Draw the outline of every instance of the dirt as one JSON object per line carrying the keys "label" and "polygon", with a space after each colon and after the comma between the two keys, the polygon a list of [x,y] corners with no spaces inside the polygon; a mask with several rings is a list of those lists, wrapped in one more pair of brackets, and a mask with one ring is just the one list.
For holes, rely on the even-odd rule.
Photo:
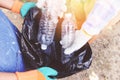
{"label": "dirt", "polygon": [[[78,73],[66,78],[60,79],[58,80],[120,80],[120,30],[119,32],[120,28],[120,22],[117,22],[116,24],[111,27],[110,26],[105,28],[98,36],[98,38],[92,43],[90,45],[92,49],[93,53],[93,61],[91,67],[89,69]],[[7,10],[3,10],[8,17],[19,29],[20,31],[22,26],[23,20],[19,14],[16,14],[11,12]]]}

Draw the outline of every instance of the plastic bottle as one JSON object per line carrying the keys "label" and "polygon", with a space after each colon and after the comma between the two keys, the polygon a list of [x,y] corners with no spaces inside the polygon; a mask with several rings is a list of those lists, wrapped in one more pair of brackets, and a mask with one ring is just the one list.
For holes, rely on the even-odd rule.
{"label": "plastic bottle", "polygon": [[46,50],[47,48],[53,41],[54,36],[56,27],[56,22],[55,24],[49,13],[48,12],[47,8],[43,8],[45,9],[42,9],[42,14],[39,25],[40,25],[39,30],[39,34],[41,35],[38,36],[38,40],[39,40],[41,44],[41,48],[42,50]]}
{"label": "plastic bottle", "polygon": [[61,38],[62,36],[62,42],[61,43],[63,44],[62,47],[65,48],[69,47],[73,42],[75,37],[75,29],[76,25],[74,15],[73,17],[72,13],[66,13],[64,19],[64,21],[62,23],[62,33]]}

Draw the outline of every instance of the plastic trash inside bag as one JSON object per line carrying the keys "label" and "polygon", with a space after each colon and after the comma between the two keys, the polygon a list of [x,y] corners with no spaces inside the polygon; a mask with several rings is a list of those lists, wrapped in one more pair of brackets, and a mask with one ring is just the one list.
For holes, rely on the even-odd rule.
{"label": "plastic trash inside bag", "polygon": [[61,24],[63,20],[61,18],[58,23],[55,31],[53,43],[49,44],[46,50],[42,50],[41,47],[41,43],[40,39],[37,38],[42,34],[40,28],[44,27],[42,26],[40,26],[41,16],[42,14],[40,9],[36,7],[35,7],[31,9],[30,10],[26,16],[23,24],[22,35],[21,41],[22,47],[23,56],[27,71],[28,70],[35,69],[43,66],[47,66],[57,70],[58,72],[58,76],[56,77],[61,78],[66,77],[81,71],[89,68],[91,64],[92,60],[92,52],[90,47],[88,43],[83,46],[82,48],[75,52],[70,55],[66,55],[64,54],[64,50],[60,44],[61,36]]}

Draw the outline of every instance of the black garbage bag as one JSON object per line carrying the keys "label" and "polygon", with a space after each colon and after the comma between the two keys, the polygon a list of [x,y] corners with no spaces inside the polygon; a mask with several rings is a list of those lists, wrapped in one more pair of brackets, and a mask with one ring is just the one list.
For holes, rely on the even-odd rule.
{"label": "black garbage bag", "polygon": [[31,9],[30,10],[26,16],[24,20],[22,31],[22,36],[21,40],[23,56],[27,71],[28,70],[35,69],[43,66],[47,66],[57,70],[58,72],[58,76],[56,77],[61,78],[66,77],[81,71],[89,68],[91,64],[92,60],[92,52],[90,47],[88,43],[83,46],[82,48],[75,52],[70,55],[65,55],[64,53],[64,49],[62,49],[62,48],[59,42],[60,42],[61,38],[61,27],[62,19],[60,20],[57,26],[54,38],[54,41],[48,46],[46,50],[42,50],[41,47],[41,45],[38,39],[36,38],[40,35],[39,30],[39,29],[41,26],[39,25],[41,16],[42,13],[40,9],[36,7],[35,7]]}

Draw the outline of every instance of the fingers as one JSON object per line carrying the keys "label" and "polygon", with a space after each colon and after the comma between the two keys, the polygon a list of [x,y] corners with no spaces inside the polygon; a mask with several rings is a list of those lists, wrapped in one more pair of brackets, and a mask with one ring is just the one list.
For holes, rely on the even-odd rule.
{"label": "fingers", "polygon": [[47,76],[57,76],[58,72],[56,70],[49,67],[41,67],[43,68],[39,68],[38,70]]}
{"label": "fingers", "polygon": [[46,80],[58,80],[56,79],[47,77]]}

